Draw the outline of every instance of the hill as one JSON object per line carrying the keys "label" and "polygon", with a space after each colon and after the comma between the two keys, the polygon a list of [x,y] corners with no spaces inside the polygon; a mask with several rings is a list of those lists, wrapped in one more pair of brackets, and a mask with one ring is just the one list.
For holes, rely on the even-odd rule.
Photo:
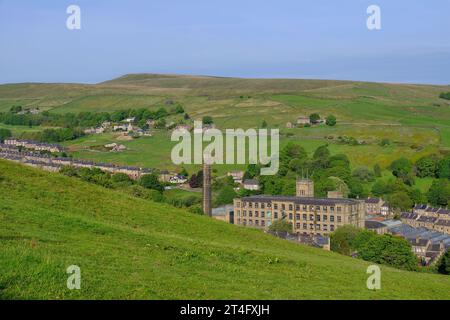
{"label": "hill", "polygon": [[[406,272],[382,266],[382,290],[372,292],[366,288],[366,270],[369,263],[317,249],[295,244],[266,235],[260,231],[243,228],[189,213],[172,207],[139,199],[58,174],[52,174],[5,161],[0,162],[0,298],[5,299],[133,299],[376,299],[450,299],[450,278],[440,275]],[[70,291],[66,287],[66,267],[77,264],[81,269],[81,290]]]}
{"label": "hill", "polygon": [[[207,115],[212,116],[218,128],[241,128],[260,127],[264,119],[270,128],[280,128],[282,144],[292,141],[300,142],[307,151],[311,152],[320,145],[329,144],[332,153],[344,153],[348,155],[354,167],[380,165],[384,168],[401,155],[417,161],[421,156],[450,150],[450,101],[438,98],[440,93],[450,91],[450,86],[378,83],[346,81],[294,79],[251,79],[199,76],[146,74],[130,74],[98,84],[71,84],[29,83],[0,85],[0,112],[8,110],[14,105],[33,106],[56,113],[104,112],[134,108],[145,108],[153,110],[163,107],[170,110],[172,104],[180,103],[193,120]],[[116,142],[114,135],[108,134],[82,138],[65,144],[78,157],[92,160],[176,170],[170,160],[170,136],[167,132],[157,133],[152,137],[124,143],[128,150],[118,155],[89,149],[101,144]],[[306,116],[316,111],[323,117],[333,113],[337,118],[337,125],[333,127],[323,125],[306,128],[286,129],[287,121],[295,121],[298,116]],[[339,137],[350,137],[363,141],[363,145],[351,145],[339,142]],[[378,145],[384,139],[389,139],[392,145],[385,147]],[[17,135],[28,128],[14,128]]]}

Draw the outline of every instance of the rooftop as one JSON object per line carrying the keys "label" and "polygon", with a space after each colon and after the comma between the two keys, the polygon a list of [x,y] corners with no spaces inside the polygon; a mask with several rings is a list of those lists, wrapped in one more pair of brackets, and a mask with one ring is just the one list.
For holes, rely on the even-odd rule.
{"label": "rooftop", "polygon": [[300,204],[323,205],[350,204],[356,204],[360,203],[355,199],[339,198],[317,198],[307,197],[285,196],[281,196],[259,195],[253,195],[255,196],[242,197],[241,200],[251,202],[262,202],[281,201],[292,202]]}

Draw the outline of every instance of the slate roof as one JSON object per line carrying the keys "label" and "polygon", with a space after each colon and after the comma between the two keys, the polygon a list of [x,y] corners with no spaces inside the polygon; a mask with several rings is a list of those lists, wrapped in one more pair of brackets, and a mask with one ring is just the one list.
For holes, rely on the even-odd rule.
{"label": "slate roof", "polygon": [[284,196],[280,196],[258,195],[243,197],[240,200],[250,202],[262,202],[283,201],[292,202],[300,204],[311,205],[319,205],[332,206],[338,204],[358,204],[359,202],[353,199],[339,198],[316,198],[306,197]]}
{"label": "slate roof", "polygon": [[428,246],[429,239],[417,238],[415,239],[408,239],[408,242],[413,246],[417,246],[424,247]]}
{"label": "slate roof", "polygon": [[367,203],[372,203],[374,204],[379,202],[381,200],[378,198],[368,198],[364,201]]}
{"label": "slate roof", "polygon": [[365,228],[368,229],[377,229],[386,227],[386,225],[378,221],[368,220],[366,220],[365,223]]}

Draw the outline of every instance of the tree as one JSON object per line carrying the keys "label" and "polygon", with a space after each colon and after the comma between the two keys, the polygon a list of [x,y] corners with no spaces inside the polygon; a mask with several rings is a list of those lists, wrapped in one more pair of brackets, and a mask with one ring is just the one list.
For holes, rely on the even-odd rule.
{"label": "tree", "polygon": [[441,94],[440,92],[439,98],[443,99],[450,100],[450,92],[442,92]]}
{"label": "tree", "polygon": [[437,264],[437,269],[439,273],[447,275],[450,275],[450,250],[447,250],[444,254],[440,259]]}
{"label": "tree", "polygon": [[376,235],[373,237],[369,238],[367,242],[360,245],[358,252],[358,256],[364,260],[387,265],[402,269],[411,270],[417,270],[417,266],[418,262],[416,257],[411,250],[411,246],[405,239],[386,234],[383,235]]}
{"label": "tree", "polygon": [[210,116],[204,116],[202,119],[203,126],[204,125],[209,125],[213,124],[213,118]]}
{"label": "tree", "polygon": [[244,173],[243,180],[249,179],[253,179],[254,177],[259,176],[260,172],[260,166],[256,164],[250,164],[247,166],[247,170]]}
{"label": "tree", "polygon": [[390,167],[394,176],[402,178],[400,177],[410,174],[412,170],[412,166],[411,162],[407,159],[403,157],[396,160],[391,163]]}
{"label": "tree", "polygon": [[164,191],[164,187],[163,186],[160,182],[157,175],[155,174],[146,174],[139,179],[139,185],[140,185],[145,188],[150,189],[156,190],[161,192]]}
{"label": "tree", "polygon": [[353,251],[352,246],[353,241],[356,237],[360,231],[356,227],[349,225],[345,225],[336,229],[330,236],[330,240],[331,250],[345,255],[351,255]]}
{"label": "tree", "polygon": [[261,128],[267,128],[268,125],[266,121],[264,119],[261,126]]}
{"label": "tree", "polygon": [[335,186],[335,190],[339,192],[346,198],[349,196],[350,190],[348,186],[341,178],[333,176],[328,178],[333,181]]}
{"label": "tree", "polygon": [[309,117],[311,123],[314,123],[312,124],[318,123],[320,119],[320,115],[317,113],[312,113]]}
{"label": "tree", "polygon": [[12,136],[12,134],[10,130],[6,129],[0,128],[0,142],[2,142],[6,139]]}
{"label": "tree", "polygon": [[133,184],[133,182],[129,176],[124,173],[116,173],[112,175],[111,179],[112,183],[118,186],[127,186]]}
{"label": "tree", "polygon": [[388,235],[379,235],[371,231],[356,228],[350,225],[346,225],[339,228],[331,234],[331,250],[344,254],[349,255],[356,252],[359,258],[376,263],[390,265],[400,269],[413,270],[417,270],[417,259],[411,250],[411,247],[405,239]]}
{"label": "tree", "polygon": [[389,197],[389,202],[391,206],[399,211],[403,211],[410,210],[414,204],[412,200],[409,196],[407,192],[403,191],[398,191],[394,193]]}
{"label": "tree", "polygon": [[375,176],[377,177],[381,177],[382,175],[382,170],[379,164],[377,164],[379,163],[375,164],[373,169],[374,173]]}
{"label": "tree", "polygon": [[203,186],[203,172],[201,169],[197,174],[193,174],[190,178],[188,183],[191,188],[199,188]]}
{"label": "tree", "polygon": [[440,160],[437,166],[437,177],[441,178],[445,178],[450,179],[450,156],[449,156],[445,158],[441,160]]}
{"label": "tree", "polygon": [[280,219],[275,221],[269,226],[269,230],[272,231],[277,232],[275,231],[282,232],[287,232],[291,233],[293,230],[292,225],[293,224],[289,222],[284,220],[285,219]]}
{"label": "tree", "polygon": [[162,107],[158,109],[155,113],[155,119],[160,119],[166,117],[168,114],[167,110],[164,108]]}
{"label": "tree", "polygon": [[393,175],[403,180],[403,182],[409,185],[413,185],[414,183],[414,179],[412,173],[412,169],[413,167],[411,162],[407,159],[403,157],[396,160],[391,163],[390,167],[392,171]]}
{"label": "tree", "polygon": [[438,206],[446,206],[450,204],[450,181],[446,179],[438,179],[434,180],[427,194],[428,201],[433,205]]}
{"label": "tree", "polygon": [[367,167],[361,167],[358,167],[354,170],[352,175],[360,181],[363,182],[372,182],[374,179],[374,173],[370,171]]}
{"label": "tree", "polygon": [[217,206],[233,203],[233,199],[237,197],[237,195],[232,186],[224,186],[217,195],[215,203]]}
{"label": "tree", "polygon": [[181,105],[177,105],[174,110],[176,112],[174,113],[181,114],[185,112],[183,107]]}
{"label": "tree", "polygon": [[179,174],[185,177],[188,177],[189,175],[188,171],[183,167],[182,168]]}
{"label": "tree", "polygon": [[436,175],[437,163],[436,159],[431,157],[422,157],[417,161],[415,165],[416,169],[416,175],[421,178],[426,177],[433,177]]}
{"label": "tree", "polygon": [[355,179],[356,178],[351,178],[351,181],[349,181],[349,187],[350,191],[349,196],[351,198],[364,198],[368,196],[368,193],[365,189],[362,183]]}
{"label": "tree", "polygon": [[329,115],[328,117],[327,115],[326,121],[326,125],[331,126],[335,126],[337,122],[337,120],[335,116],[333,115]]}
{"label": "tree", "polygon": [[328,167],[329,163],[330,152],[329,151],[327,145],[325,145],[318,147],[315,151],[313,157],[313,164],[315,168],[324,168]]}
{"label": "tree", "polygon": [[372,186],[371,192],[374,196],[378,196],[379,197],[388,193],[389,191],[387,184],[387,183],[382,180],[377,180]]}

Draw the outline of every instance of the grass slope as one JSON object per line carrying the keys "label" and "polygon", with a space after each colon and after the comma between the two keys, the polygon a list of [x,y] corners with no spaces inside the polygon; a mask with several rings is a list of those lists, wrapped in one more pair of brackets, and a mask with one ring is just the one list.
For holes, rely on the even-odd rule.
{"label": "grass slope", "polygon": [[[269,299],[450,299],[450,278],[438,275],[406,272],[382,266],[382,289],[376,292],[366,289],[366,269],[369,263],[317,249],[295,244],[266,235],[260,231],[234,226],[202,216],[193,215],[166,205],[152,203],[57,174],[53,174],[1,160],[0,168],[0,299],[108,299],[117,298],[132,299],[252,299],[256,298]],[[66,287],[66,268],[71,265],[81,266],[81,290],[70,291]]]}

